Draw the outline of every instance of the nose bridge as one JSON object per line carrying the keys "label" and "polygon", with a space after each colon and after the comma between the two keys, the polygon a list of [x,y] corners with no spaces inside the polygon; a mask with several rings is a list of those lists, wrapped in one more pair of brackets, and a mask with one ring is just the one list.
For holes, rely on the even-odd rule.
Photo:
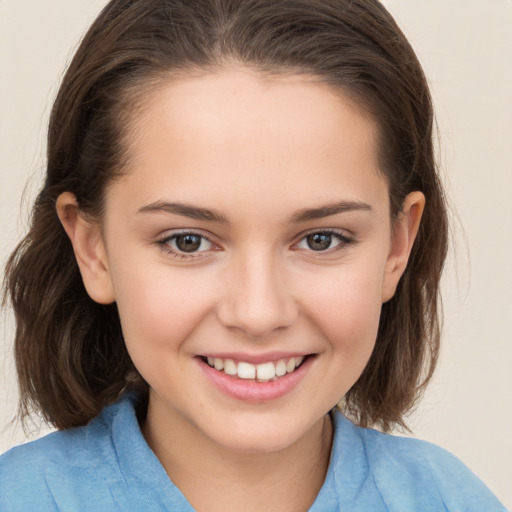
{"label": "nose bridge", "polygon": [[297,315],[297,308],[290,288],[287,284],[287,276],[282,264],[273,252],[268,249],[248,250],[234,258],[230,270],[228,294],[219,312],[220,319],[226,326],[243,330],[251,337],[261,337],[269,334],[278,329],[290,326],[294,321]]}

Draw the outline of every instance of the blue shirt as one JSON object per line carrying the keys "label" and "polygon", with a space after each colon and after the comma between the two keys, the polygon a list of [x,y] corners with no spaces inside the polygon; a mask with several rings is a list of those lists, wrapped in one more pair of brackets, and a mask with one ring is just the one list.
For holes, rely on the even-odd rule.
{"label": "blue shirt", "polygon": [[[84,427],[53,433],[41,439],[12,449],[0,458],[0,512],[96,511],[100,512],[123,511],[143,512],[164,511],[190,512],[194,510],[179,489],[174,485],[141,434],[135,413],[133,396],[127,394]],[[337,411],[333,416],[335,431],[330,463],[324,484],[309,512],[416,512],[505,512],[504,508],[480,480],[452,455],[437,446],[413,439],[388,435],[374,430],[357,427]]]}

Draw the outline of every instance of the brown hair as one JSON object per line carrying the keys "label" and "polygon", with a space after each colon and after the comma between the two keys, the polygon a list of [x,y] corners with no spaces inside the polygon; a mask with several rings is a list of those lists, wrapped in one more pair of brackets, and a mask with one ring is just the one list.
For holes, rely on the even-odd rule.
{"label": "brown hair", "polygon": [[396,424],[404,426],[404,414],[414,405],[431,376],[438,354],[440,327],[438,306],[439,281],[447,249],[447,220],[445,202],[434,159],[432,138],[433,112],[427,84],[416,55],[390,15],[377,0],[111,0],[85,36],[63,80],[51,114],[49,130],[46,181],[34,204],[30,231],[11,256],[6,269],[5,292],[12,302],[17,322],[15,350],[20,390],[20,413],[23,418],[34,408],[59,429],[83,425],[128,388],[147,389],[126,352],[116,305],[100,305],[91,300],[85,291],[69,240],[58,219],[55,207],[56,198],[65,190],[75,194],[82,213],[101,220],[104,189],[122,171],[126,153],[123,141],[134,111],[159,82],[192,69],[213,71],[228,63],[239,63],[269,74],[312,74],[351,97],[372,114],[380,130],[379,151],[382,171],[389,184],[392,218],[399,214],[406,194],[419,189],[426,197],[426,208],[409,262],[394,297],[383,305],[375,349],[363,374],[345,397],[344,410],[363,426],[375,425],[387,431]]}

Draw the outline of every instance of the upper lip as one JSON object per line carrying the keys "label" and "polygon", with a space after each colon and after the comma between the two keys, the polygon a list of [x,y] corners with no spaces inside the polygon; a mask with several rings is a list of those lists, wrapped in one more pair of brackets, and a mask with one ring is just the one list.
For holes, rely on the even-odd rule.
{"label": "upper lip", "polygon": [[294,352],[274,351],[276,352],[271,352],[256,354],[252,354],[237,352],[223,352],[207,353],[200,355],[207,358],[207,357],[223,359],[230,359],[239,362],[241,361],[253,364],[259,364],[269,362],[276,362],[280,360],[287,360],[293,357],[305,357],[313,353],[301,352]]}

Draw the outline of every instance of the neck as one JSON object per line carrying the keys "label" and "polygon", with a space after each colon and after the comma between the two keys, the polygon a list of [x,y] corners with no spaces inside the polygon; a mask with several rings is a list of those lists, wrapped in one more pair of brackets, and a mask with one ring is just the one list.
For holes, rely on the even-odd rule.
{"label": "neck", "polygon": [[233,509],[248,512],[264,510],[268,512],[289,512],[307,511],[314,501],[323,483],[327,470],[332,440],[332,427],[330,419],[327,415],[316,423],[301,439],[281,450],[269,453],[242,453],[226,449],[205,436],[189,423],[184,425],[177,421],[168,421],[153,412],[150,401],[147,418],[142,428],[144,436],[171,479],[198,512],[215,512]]}

